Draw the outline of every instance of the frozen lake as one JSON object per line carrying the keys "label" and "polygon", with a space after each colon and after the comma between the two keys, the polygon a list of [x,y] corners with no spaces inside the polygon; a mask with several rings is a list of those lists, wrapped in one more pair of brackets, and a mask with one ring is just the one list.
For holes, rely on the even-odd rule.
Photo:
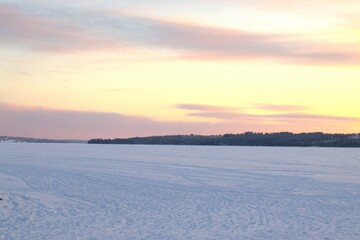
{"label": "frozen lake", "polygon": [[0,228],[0,239],[143,239],[353,239],[360,240],[360,149],[312,148],[226,147],[114,145],[58,144],[20,144],[2,143],[0,147]]}

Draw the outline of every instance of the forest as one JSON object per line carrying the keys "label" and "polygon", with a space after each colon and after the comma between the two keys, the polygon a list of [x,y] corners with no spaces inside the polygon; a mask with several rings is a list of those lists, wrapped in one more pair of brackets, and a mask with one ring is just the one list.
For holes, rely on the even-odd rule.
{"label": "forest", "polygon": [[300,133],[282,132],[270,133],[244,132],[246,133],[234,134],[212,135],[196,135],[192,134],[188,135],[177,135],[155,136],[141,137],[106,139],[92,139],[87,142],[90,144],[142,144],[165,145],[204,145],[227,146],[290,146],[313,147],[360,147],[360,134],[332,134],[319,132],[307,133]]}

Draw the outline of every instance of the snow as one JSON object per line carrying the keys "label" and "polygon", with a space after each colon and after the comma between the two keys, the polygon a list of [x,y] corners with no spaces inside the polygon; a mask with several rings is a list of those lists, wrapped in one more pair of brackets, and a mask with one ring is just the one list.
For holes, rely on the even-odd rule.
{"label": "snow", "polygon": [[0,239],[199,239],[360,239],[360,149],[313,148],[228,147],[113,145],[9,143],[0,143],[0,199]]}

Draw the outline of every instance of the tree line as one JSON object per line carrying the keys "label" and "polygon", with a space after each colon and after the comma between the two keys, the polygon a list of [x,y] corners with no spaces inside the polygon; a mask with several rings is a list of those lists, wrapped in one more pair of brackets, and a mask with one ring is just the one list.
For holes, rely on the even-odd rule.
{"label": "tree line", "polygon": [[174,135],[158,136],[140,137],[126,138],[104,139],[92,139],[87,142],[90,144],[137,144],[170,145],[204,145],[227,146],[280,146],[325,147],[360,147],[360,134],[331,134],[319,132],[307,133],[298,133],[284,132],[268,133],[246,132],[239,134],[207,135],[196,135],[192,134],[188,135]]}

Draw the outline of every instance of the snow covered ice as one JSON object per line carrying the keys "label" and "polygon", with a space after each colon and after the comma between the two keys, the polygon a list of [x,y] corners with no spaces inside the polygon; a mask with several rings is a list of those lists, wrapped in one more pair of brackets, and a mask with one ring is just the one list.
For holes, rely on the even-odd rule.
{"label": "snow covered ice", "polygon": [[0,148],[0,199],[0,239],[171,239],[356,239],[360,239],[360,149],[309,148],[167,146],[60,144],[47,144],[1,143]]}

